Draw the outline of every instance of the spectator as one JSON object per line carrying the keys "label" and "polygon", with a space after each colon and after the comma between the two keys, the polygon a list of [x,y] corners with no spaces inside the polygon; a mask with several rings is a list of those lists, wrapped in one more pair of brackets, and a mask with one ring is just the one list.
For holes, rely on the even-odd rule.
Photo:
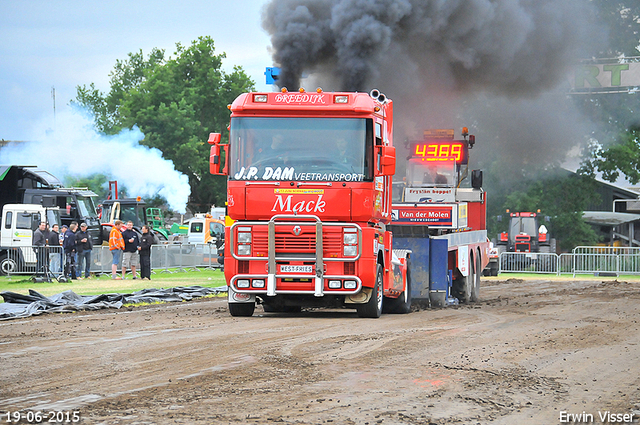
{"label": "spectator", "polygon": [[36,267],[36,275],[46,275],[46,266],[48,262],[47,254],[45,246],[47,245],[48,238],[47,223],[42,221],[34,233],[33,238],[34,251],[36,254],[36,258],[37,262]]}
{"label": "spectator", "polygon": [[139,253],[140,257],[141,277],[144,280],[150,280],[151,276],[151,262],[150,258],[151,252],[151,247],[155,242],[155,238],[153,234],[149,230],[149,226],[145,225],[142,228],[142,236],[140,239],[140,249]]}
{"label": "spectator", "polygon": [[133,221],[128,221],[126,225],[126,229],[121,233],[124,240],[124,255],[122,265],[122,275],[124,279],[127,268],[131,268],[133,279],[137,279],[136,272],[136,268],[139,267],[139,256],[138,252],[140,249],[140,244],[138,234],[133,229]]}
{"label": "spectator", "polygon": [[87,230],[88,227],[86,223],[83,222],[80,226],[80,230],[76,234],[76,240],[78,256],[78,262],[80,275],[82,274],[83,266],[84,261],[85,278],[90,280],[91,276],[90,272],[91,266],[91,262],[92,250],[93,246],[91,238]]}
{"label": "spectator", "polygon": [[75,232],[77,227],[77,222],[74,221],[70,223],[68,230],[64,233],[63,246],[66,261],[65,262],[65,278],[69,279],[70,278],[76,280],[77,278],[76,255],[77,252]]}
{"label": "spectator", "polygon": [[59,224],[54,224],[49,234],[48,244],[50,248],[50,270],[53,275],[57,278],[62,272],[62,261],[61,263],[62,255],[62,250],[60,244]]}
{"label": "spectator", "polygon": [[[121,230],[124,229],[122,221],[116,220],[112,229],[110,233],[109,240],[109,249],[112,254],[112,279],[119,279],[117,276],[117,266],[121,261],[122,253],[125,247],[123,238]],[[123,275],[124,278],[124,272]]]}

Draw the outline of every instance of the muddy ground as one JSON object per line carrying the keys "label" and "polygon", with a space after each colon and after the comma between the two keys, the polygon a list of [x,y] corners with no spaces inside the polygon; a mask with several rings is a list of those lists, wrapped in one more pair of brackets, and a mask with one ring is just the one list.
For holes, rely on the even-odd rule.
{"label": "muddy ground", "polygon": [[594,415],[591,423],[605,423],[598,414],[633,414],[634,424],[640,416],[640,281],[503,280],[483,280],[481,302],[475,305],[416,311],[407,315],[385,315],[379,319],[360,319],[350,310],[314,310],[292,315],[263,313],[259,307],[252,318],[230,318],[224,298],[83,313],[51,314],[0,323],[0,422],[5,423],[7,411],[78,411],[84,424],[226,424],[241,423],[328,424],[567,424],[572,414]]}

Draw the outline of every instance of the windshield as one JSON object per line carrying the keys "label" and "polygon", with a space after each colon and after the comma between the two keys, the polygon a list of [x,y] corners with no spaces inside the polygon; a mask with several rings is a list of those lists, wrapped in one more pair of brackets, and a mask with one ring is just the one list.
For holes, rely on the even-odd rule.
{"label": "windshield", "polygon": [[95,218],[97,217],[95,205],[92,198],[90,197],[77,196],[77,206],[81,217],[90,217]]}
{"label": "windshield", "polygon": [[515,236],[523,233],[533,237],[537,236],[536,221],[534,217],[512,217],[511,222],[511,231],[510,233],[512,241],[515,241]]}
{"label": "windshield", "polygon": [[339,181],[372,181],[373,171],[371,166],[372,158],[372,120],[356,118],[274,118],[240,117],[231,119],[230,179],[234,180]]}
{"label": "windshield", "polygon": [[46,212],[47,218],[47,222],[52,228],[54,224],[56,224],[61,225],[59,210],[55,209],[47,209]]}
{"label": "windshield", "polygon": [[457,179],[455,160],[432,162],[417,158],[413,158],[409,161],[407,173],[407,179],[409,187],[451,187],[456,185]]}
{"label": "windshield", "polygon": [[120,220],[126,223],[131,220],[135,227],[140,227],[144,224],[144,218],[142,214],[142,208],[138,208],[136,205],[126,206],[121,205]]}

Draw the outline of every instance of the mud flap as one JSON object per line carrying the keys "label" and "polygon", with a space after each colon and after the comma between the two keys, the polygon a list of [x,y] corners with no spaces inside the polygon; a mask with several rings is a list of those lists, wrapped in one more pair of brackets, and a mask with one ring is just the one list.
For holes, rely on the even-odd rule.
{"label": "mud flap", "polygon": [[241,303],[254,302],[255,304],[256,299],[255,295],[241,293],[234,291],[233,287],[229,285],[228,290],[228,303]]}

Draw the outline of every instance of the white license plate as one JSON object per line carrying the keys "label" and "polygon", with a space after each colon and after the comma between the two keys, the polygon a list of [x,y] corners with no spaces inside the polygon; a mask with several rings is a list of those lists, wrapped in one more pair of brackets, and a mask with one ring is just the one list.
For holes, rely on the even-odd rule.
{"label": "white license plate", "polygon": [[308,274],[312,273],[313,269],[311,265],[281,265],[280,271],[284,273],[308,273]]}

